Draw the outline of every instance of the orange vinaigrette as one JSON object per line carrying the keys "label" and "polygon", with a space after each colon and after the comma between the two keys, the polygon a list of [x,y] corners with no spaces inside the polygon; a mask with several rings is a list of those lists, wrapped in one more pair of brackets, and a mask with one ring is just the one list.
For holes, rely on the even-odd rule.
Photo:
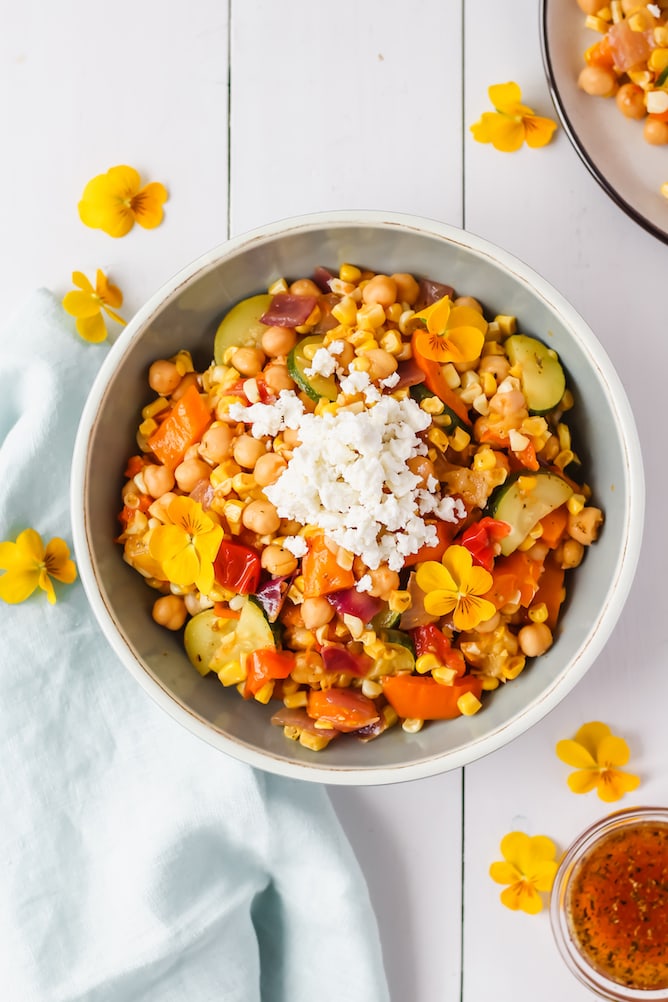
{"label": "orange vinaigrette", "polygon": [[647,991],[655,991],[668,988],[668,822],[647,820],[611,830],[592,845],[573,868],[564,900],[566,919],[571,937],[584,960],[603,976],[620,985]]}

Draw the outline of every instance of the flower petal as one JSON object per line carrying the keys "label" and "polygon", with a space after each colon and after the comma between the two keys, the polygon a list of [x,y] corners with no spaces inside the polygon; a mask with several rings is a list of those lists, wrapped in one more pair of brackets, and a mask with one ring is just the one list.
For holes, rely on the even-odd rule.
{"label": "flower petal", "polygon": [[35,590],[38,586],[40,574],[38,568],[19,570],[9,570],[0,577],[0,599],[10,604],[17,604],[27,599]]}
{"label": "flower petal", "polygon": [[38,584],[40,588],[46,592],[47,598],[50,604],[55,604],[56,598],[54,587],[46,568],[42,568],[39,574]]}
{"label": "flower petal", "polygon": [[448,329],[453,330],[459,327],[473,327],[477,329],[484,335],[488,327],[488,323],[479,311],[467,306],[454,306],[451,312],[448,324]]}
{"label": "flower petal", "polygon": [[25,563],[25,559],[15,542],[5,541],[0,543],[0,570],[9,570],[20,569]]}
{"label": "flower petal", "polygon": [[224,533],[222,527],[214,524],[211,530],[199,533],[195,536],[194,543],[196,551],[202,561],[212,563],[217,555]]}
{"label": "flower petal", "polygon": [[556,753],[558,758],[566,764],[579,769],[585,769],[596,768],[597,764],[596,760],[589,750],[577,740],[560,740],[556,746]]}
{"label": "flower petal", "polygon": [[463,364],[473,361],[479,357],[484,343],[484,335],[474,327],[461,327],[449,329],[443,339],[446,343],[449,356],[448,360],[456,364]]}
{"label": "flower petal", "polygon": [[446,334],[435,334],[427,330],[418,330],[415,335],[415,347],[417,352],[426,359],[439,362],[443,364],[450,361],[457,361],[459,357],[457,351],[453,355],[451,344]]}
{"label": "flower petal", "polygon": [[446,615],[456,609],[458,602],[457,594],[451,591],[439,590],[434,590],[425,595],[423,602],[426,611],[429,615],[440,616]]}
{"label": "flower petal", "polygon": [[89,279],[80,271],[76,271],[72,273],[72,280],[74,285],[86,292],[92,295],[96,292],[95,291]]}
{"label": "flower petal", "polygon": [[595,762],[597,758],[598,747],[603,738],[611,733],[609,726],[599,721],[593,721],[583,724],[574,737],[574,740],[586,748],[590,753]]}
{"label": "flower petal", "polygon": [[107,337],[107,331],[102,314],[100,311],[94,317],[83,317],[77,318],[75,326],[80,336],[85,340],[91,343],[99,343],[104,341]]}
{"label": "flower petal", "polygon": [[492,142],[492,136],[494,132],[496,120],[499,116],[496,112],[486,112],[481,115],[479,120],[470,127],[474,140],[480,143],[488,143]]}
{"label": "flower petal", "polygon": [[443,567],[448,571],[451,576],[455,589],[459,590],[465,582],[468,582],[473,565],[471,552],[465,547],[458,545],[452,545],[447,548],[442,558]]}
{"label": "flower petal", "polygon": [[514,113],[514,107],[521,102],[521,89],[517,83],[511,81],[503,84],[493,85],[488,88],[488,95],[491,103],[498,111],[506,113]]}
{"label": "flower petal", "polygon": [[167,191],[161,183],[153,182],[146,186],[132,198],[131,208],[137,223],[144,228],[149,229],[155,228],[162,222],[164,214],[163,205],[168,196]]}
{"label": "flower petal", "polygon": [[112,319],[118,323],[124,326],[126,325],[126,321],[118,314],[114,311],[105,305],[102,308],[105,314]]}
{"label": "flower petal", "polygon": [[115,196],[122,199],[130,199],[136,195],[140,189],[141,181],[139,172],[133,167],[126,165],[118,165],[109,169],[106,174],[108,191]]}
{"label": "flower petal", "polygon": [[89,318],[99,314],[101,307],[99,302],[90,294],[83,291],[70,291],[63,297],[62,306],[67,313],[78,318]]}
{"label": "flower petal", "polygon": [[45,552],[44,545],[41,537],[37,531],[31,528],[28,528],[20,533],[16,540],[16,544],[19,550],[24,557],[34,563],[39,564],[44,560]]}
{"label": "flower petal", "polygon": [[501,152],[514,152],[520,149],[525,139],[525,128],[523,122],[499,116],[496,121],[492,130],[491,141],[494,148]]}
{"label": "flower petal", "polygon": [[558,867],[556,860],[542,860],[537,862],[533,863],[529,874],[531,881],[536,890],[546,892],[551,890]]}
{"label": "flower petal", "polygon": [[524,118],[525,133],[527,145],[532,148],[539,148],[545,146],[550,142],[557,127],[556,122],[544,117],[529,115]]}
{"label": "flower petal", "polygon": [[456,594],[458,590],[457,584],[450,572],[443,564],[436,561],[426,561],[418,564],[416,571],[416,581],[419,588],[426,593],[439,590],[444,590],[451,591]]}
{"label": "flower petal", "polygon": [[602,738],[598,746],[597,753],[597,762],[599,766],[606,768],[613,766],[623,766],[628,763],[630,756],[630,751],[627,742],[623,739],[612,734],[609,734]]}
{"label": "flower petal", "polygon": [[526,833],[518,831],[514,831],[505,835],[500,844],[501,852],[504,858],[510,863],[517,867],[520,873],[524,874],[526,872],[525,868],[529,852],[530,842],[529,836]]}
{"label": "flower petal", "polygon": [[556,855],[556,846],[552,839],[546,836],[540,835],[532,837],[530,841],[530,852],[532,860],[553,861]]}
{"label": "flower petal", "polygon": [[588,770],[584,769],[573,773],[568,777],[567,782],[571,791],[577,794],[585,794],[597,787],[599,780],[599,773],[596,769]]}
{"label": "flower petal", "polygon": [[640,784],[640,778],[636,775],[616,770],[606,770],[599,775],[597,787],[597,792],[600,799],[605,802],[613,802],[622,798],[625,793],[635,790]]}
{"label": "flower petal", "polygon": [[522,880],[503,890],[500,896],[501,902],[510,909],[516,911],[520,910],[530,914],[537,914],[543,909],[543,903],[541,897],[531,884],[526,881]]}
{"label": "flower petal", "polygon": [[76,577],[76,567],[74,563],[70,558],[70,553],[69,548],[64,540],[58,537],[54,537],[46,546],[45,559],[48,572],[54,578],[64,583],[72,583]]}
{"label": "flower petal", "polygon": [[195,583],[201,571],[200,563],[193,546],[189,544],[173,556],[163,561],[163,567],[169,581],[177,585],[184,587]]}
{"label": "flower petal", "polygon": [[[492,618],[496,612],[496,607],[486,599],[470,594],[459,596],[453,614],[453,624],[456,630],[463,632],[473,629],[479,624]],[[428,595],[425,601],[426,612],[430,611],[427,607]]]}
{"label": "flower petal", "polygon": [[111,284],[105,273],[98,268],[96,278],[96,293],[105,305],[114,308],[122,307],[123,297],[121,291],[117,286]]}
{"label": "flower petal", "polygon": [[189,544],[189,536],[181,526],[172,524],[158,526],[151,534],[149,542],[149,554],[161,564],[173,557]]}
{"label": "flower petal", "polygon": [[505,885],[512,884],[521,880],[523,876],[514,865],[506,861],[498,861],[491,864],[489,870],[490,877],[497,883]]}

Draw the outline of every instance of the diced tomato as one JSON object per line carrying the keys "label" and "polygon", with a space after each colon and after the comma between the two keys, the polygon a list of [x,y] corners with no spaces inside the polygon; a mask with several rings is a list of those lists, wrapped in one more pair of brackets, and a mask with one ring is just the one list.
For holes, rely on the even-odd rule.
{"label": "diced tomato", "polygon": [[491,572],[498,550],[497,545],[510,531],[510,526],[505,522],[485,516],[481,519],[464,530],[458,539],[458,543],[468,549],[472,556],[473,562]]}
{"label": "diced tomato", "polygon": [[221,586],[229,589],[238,594],[253,594],[258,586],[261,573],[261,566],[260,557],[256,551],[245,545],[227,540],[223,540],[214,562],[214,572],[216,580]]}

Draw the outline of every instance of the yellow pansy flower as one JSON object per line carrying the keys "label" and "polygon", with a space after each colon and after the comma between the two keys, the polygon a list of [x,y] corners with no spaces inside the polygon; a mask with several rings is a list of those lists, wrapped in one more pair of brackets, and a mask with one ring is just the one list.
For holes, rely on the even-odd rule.
{"label": "yellow pansy flower", "polygon": [[85,187],[78,209],[82,222],[92,228],[101,229],[112,237],[126,236],[136,222],[144,228],[151,229],[156,227],[163,221],[163,203],[168,199],[168,192],[162,184],[155,182],[142,186],[140,175],[134,168],[124,165],[111,167],[105,174],[94,177]]}
{"label": "yellow pansy flower", "polygon": [[640,785],[640,778],[633,774],[622,771],[620,767],[626,765],[630,757],[630,751],[625,740],[612,734],[610,728],[602,722],[594,721],[583,725],[572,740],[560,740],[556,746],[556,753],[559,759],[577,770],[568,777],[568,785],[573,792],[580,794],[596,789],[600,799],[606,802],[618,801],[626,793],[634,790]]}
{"label": "yellow pansy flower", "polygon": [[521,103],[521,90],[515,82],[509,82],[488,87],[488,94],[495,111],[483,113],[478,122],[471,126],[471,131],[475,140],[481,143],[492,143],[495,149],[504,152],[513,152],[519,149],[525,141],[529,147],[536,148],[549,144],[557,124],[550,119],[536,115],[532,109]]}
{"label": "yellow pansy flower", "polygon": [[531,837],[522,832],[515,832],[508,833],[502,840],[500,846],[504,860],[492,863],[489,870],[490,877],[498,884],[508,885],[501,893],[500,898],[502,903],[511,910],[520,910],[530,914],[537,914],[543,909],[543,900],[540,892],[549,892],[552,887],[558,866],[555,859],[556,847],[552,840],[545,836],[540,835]]}
{"label": "yellow pansy flower", "polygon": [[48,601],[52,604],[57,600],[51,577],[65,584],[74,582],[77,573],[75,564],[70,558],[68,545],[58,537],[51,539],[45,547],[41,537],[34,529],[29,528],[20,533],[15,542],[8,541],[0,542],[0,570],[5,571],[0,577],[0,599],[11,604],[17,604],[27,599],[38,587],[46,592]]}
{"label": "yellow pansy flower", "polygon": [[110,283],[106,275],[97,269],[95,288],[82,272],[76,271],[72,273],[72,280],[77,289],[67,293],[62,300],[62,305],[65,311],[76,318],[76,329],[84,340],[94,343],[103,342],[108,335],[102,312],[123,326],[127,322],[114,310],[122,305],[123,297],[119,288]]}
{"label": "yellow pansy flower", "polygon": [[493,579],[491,574],[483,568],[473,564],[471,552],[463,546],[453,545],[446,550],[440,563],[436,561],[427,561],[417,565],[416,578],[418,587],[425,593],[424,602],[425,610],[431,615],[442,616],[451,613],[455,629],[459,631],[470,630],[495,615],[496,609],[492,602],[481,597],[492,588]]}
{"label": "yellow pansy flower", "polygon": [[410,320],[413,325],[417,320],[425,324],[424,329],[417,327],[414,337],[415,352],[427,359],[440,362],[465,363],[473,361],[479,357],[484,343],[484,338],[488,325],[483,316],[475,309],[465,306],[454,306],[447,295],[414,315]]}
{"label": "yellow pansy flower", "polygon": [[158,526],[152,531],[149,541],[149,553],[162,567],[164,579],[181,587],[195,586],[203,595],[207,595],[214,585],[214,571],[213,564],[223,538],[223,528],[204,512],[201,504],[185,496],[174,496],[166,510],[172,524]]}

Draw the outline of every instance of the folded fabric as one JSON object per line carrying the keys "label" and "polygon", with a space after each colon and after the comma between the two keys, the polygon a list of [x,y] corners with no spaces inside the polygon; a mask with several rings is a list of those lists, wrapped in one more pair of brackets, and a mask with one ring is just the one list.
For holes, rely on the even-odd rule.
{"label": "folded fabric", "polygon": [[[55,583],[57,602],[51,606],[42,590],[18,606],[0,602],[0,995],[9,1002],[253,1002],[384,1001],[388,999],[376,927],[363,878],[323,788],[266,775],[229,758],[194,737],[155,706],[116,659],[95,624],[79,580],[70,585]],[[0,539],[13,540],[29,526],[45,540],[60,536],[71,544],[68,492],[71,452],[81,407],[106,348],[82,342],[52,295],[42,289],[14,316],[0,338]]]}

